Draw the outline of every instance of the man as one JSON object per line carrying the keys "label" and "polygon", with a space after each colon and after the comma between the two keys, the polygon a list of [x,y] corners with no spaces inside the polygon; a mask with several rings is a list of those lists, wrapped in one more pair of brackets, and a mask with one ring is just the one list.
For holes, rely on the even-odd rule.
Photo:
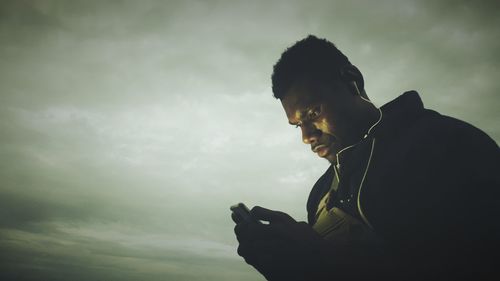
{"label": "man", "polygon": [[498,274],[499,259],[500,155],[498,145],[485,133],[469,124],[424,108],[419,95],[412,90],[379,108],[373,105],[366,94],[361,73],[331,42],[310,35],[285,51],[274,67],[272,78],[274,96],[281,101],[289,123],[301,129],[303,142],[317,155],[328,160],[332,164],[313,187],[307,203],[308,223],[297,222],[287,214],[258,207],[252,208],[251,215],[270,224],[243,223],[233,216],[236,223],[235,232],[240,243],[238,253],[269,280],[379,280],[379,278],[403,280],[423,280],[468,278],[478,280]]}

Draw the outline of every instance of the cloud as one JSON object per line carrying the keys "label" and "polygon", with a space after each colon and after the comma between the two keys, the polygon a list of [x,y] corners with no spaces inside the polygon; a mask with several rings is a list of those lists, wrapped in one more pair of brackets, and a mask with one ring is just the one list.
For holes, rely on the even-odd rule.
{"label": "cloud", "polygon": [[29,280],[263,280],[261,276],[238,257],[228,207],[238,201],[284,211],[301,220],[305,219],[305,204],[309,190],[329,164],[316,158],[300,140],[300,132],[289,126],[279,102],[272,97],[270,81],[272,66],[285,48],[310,33],[332,40],[363,71],[369,95],[379,106],[411,88],[419,91],[426,107],[466,120],[486,131],[496,140],[500,139],[498,121],[499,57],[497,4],[494,0],[471,4],[466,1],[274,1],[270,2],[218,1],[3,1],[0,7],[0,235],[0,279]]}

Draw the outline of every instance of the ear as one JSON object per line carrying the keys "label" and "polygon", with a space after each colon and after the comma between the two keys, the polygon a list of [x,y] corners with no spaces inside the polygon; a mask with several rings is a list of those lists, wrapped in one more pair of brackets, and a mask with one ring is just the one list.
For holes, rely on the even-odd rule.
{"label": "ear", "polygon": [[350,87],[353,94],[358,95],[363,95],[361,94],[364,90],[364,81],[363,77],[361,73],[357,67],[353,65],[346,65],[340,69],[340,76],[343,81]]}

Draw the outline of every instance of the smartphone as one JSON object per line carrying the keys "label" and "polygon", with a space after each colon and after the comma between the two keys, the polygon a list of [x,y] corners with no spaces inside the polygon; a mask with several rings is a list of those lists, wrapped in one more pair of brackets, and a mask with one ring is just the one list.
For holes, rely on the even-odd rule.
{"label": "smartphone", "polygon": [[255,219],[251,216],[250,211],[246,205],[242,203],[237,203],[239,204],[232,205],[230,208],[230,209],[236,216],[240,221],[248,222],[261,223],[260,221]]}

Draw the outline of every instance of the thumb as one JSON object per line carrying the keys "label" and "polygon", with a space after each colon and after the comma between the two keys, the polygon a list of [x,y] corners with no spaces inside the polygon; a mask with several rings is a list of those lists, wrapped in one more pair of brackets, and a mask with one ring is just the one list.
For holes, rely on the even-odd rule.
{"label": "thumb", "polygon": [[292,223],[297,222],[292,217],[285,213],[284,212],[276,211],[264,208],[259,206],[254,206],[250,212],[252,216],[256,219],[270,222],[271,223]]}

